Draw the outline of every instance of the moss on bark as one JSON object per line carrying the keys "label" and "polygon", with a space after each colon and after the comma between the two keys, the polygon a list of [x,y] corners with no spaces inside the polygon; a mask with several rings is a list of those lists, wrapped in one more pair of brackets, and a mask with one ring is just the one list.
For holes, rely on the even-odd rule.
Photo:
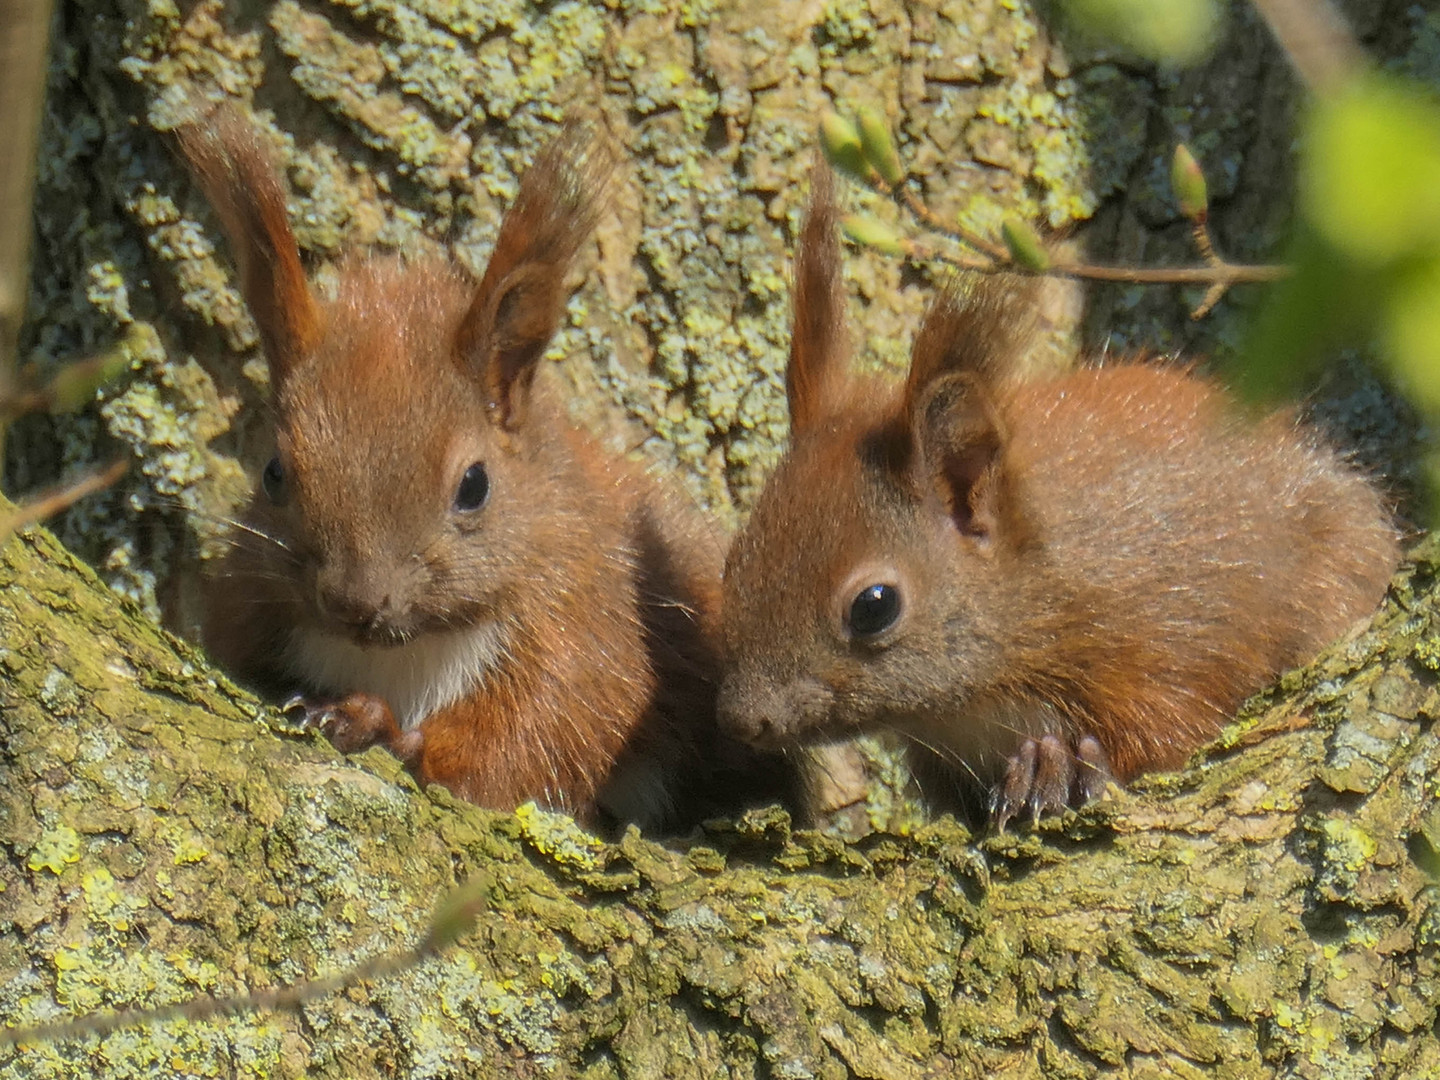
{"label": "moss on bark", "polygon": [[1439,545],[1429,544],[1373,625],[1260,699],[1186,772],[1155,777],[1059,822],[978,843],[952,820],[854,843],[791,831],[782,814],[764,812],[665,848],[633,833],[607,846],[533,807],[505,816],[458,803],[437,787],[422,794],[383,751],[344,761],[317,739],[299,737],[209,669],[195,653],[126,607],[42,530],[31,530],[0,550],[0,793],[0,1013],[8,1023],[254,989],[330,974],[424,937],[433,905],[461,879],[480,877],[487,907],[460,945],[404,973],[313,1002],[298,1013],[160,1025],[0,1052],[0,1078],[229,1076],[913,1077],[994,1073],[1008,1076],[1417,1077],[1440,1067],[1435,866],[1440,842]]}
{"label": "moss on bark", "polygon": [[[636,836],[602,847],[546,814],[493,815],[416,788],[382,751],[349,762],[284,726],[122,602],[41,529],[0,549],[0,929],[0,1017],[9,1022],[266,987],[333,972],[423,936],[431,908],[457,881],[482,874],[490,906],[463,945],[402,975],[317,1001],[299,1013],[173,1024],[0,1053],[0,1078],[59,1076],[931,1076],[1418,1076],[1440,1071],[1436,1039],[1437,695],[1440,649],[1433,547],[1375,625],[1260,702],[1188,772],[1156,778],[1040,832],[978,842],[951,822],[847,844],[763,815],[665,849]],[[187,627],[195,565],[265,456],[264,369],[211,218],[164,147],[183,84],[249,99],[268,117],[295,196],[291,216],[321,278],[345,245],[448,246],[478,268],[523,164],[565,108],[588,108],[624,147],[630,172],[556,352],[585,419],[682,466],[722,514],[754,493],[785,430],[780,377],[788,330],[786,267],[818,110],[828,101],[877,104],[890,118],[928,202],[983,227],[1013,210],[1059,225],[1090,218],[1080,236],[1098,256],[1154,264],[1186,255],[1185,228],[1165,196],[1165,160],[1181,138],[1206,160],[1222,244],[1235,256],[1271,255],[1286,214],[1292,81],[1243,5],[1234,6],[1226,44],[1197,72],[1156,73],[1047,29],[1027,3],[1010,0],[829,0],[823,3],[401,3],[72,0],[56,33],[40,181],[29,357],[42,367],[127,337],[136,369],[88,412],[21,424],[6,469],[24,487],[119,440],[140,464],[128,486],[65,517],[61,535],[147,611]],[[1241,308],[1191,327],[1181,292],[1111,288],[1091,295],[1088,343],[1210,350],[1234,346]],[[930,284],[894,263],[856,252],[846,262],[859,333],[874,363],[902,359]],[[1437,17],[1403,0],[1356,0],[1347,7],[1366,39],[1412,73],[1433,78]],[[1402,445],[1404,428],[1366,382],[1335,412],[1378,445]],[[1082,313],[1062,289],[1046,302],[1063,353]],[[851,191],[851,202],[881,216],[892,210]]]}

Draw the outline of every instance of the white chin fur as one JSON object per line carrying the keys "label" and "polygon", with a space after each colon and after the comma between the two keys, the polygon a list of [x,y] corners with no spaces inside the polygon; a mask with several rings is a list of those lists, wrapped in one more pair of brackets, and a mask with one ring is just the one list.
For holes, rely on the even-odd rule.
{"label": "white chin fur", "polygon": [[464,631],[427,633],[404,645],[385,647],[363,647],[345,638],[310,629],[296,628],[292,633],[286,661],[291,673],[319,693],[341,695],[356,692],[371,693],[386,701],[402,729],[411,730],[431,715],[469,694],[497,664],[506,650],[502,630],[498,623],[486,623]]}

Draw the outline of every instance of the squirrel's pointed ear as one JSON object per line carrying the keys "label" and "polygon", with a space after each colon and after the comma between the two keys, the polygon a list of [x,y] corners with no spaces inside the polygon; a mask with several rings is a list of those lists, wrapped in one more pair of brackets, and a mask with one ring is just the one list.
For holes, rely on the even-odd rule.
{"label": "squirrel's pointed ear", "polygon": [[792,299],[793,325],[786,385],[792,433],[801,431],[823,418],[842,401],[848,377],[849,344],[845,315],[846,298],[842,276],[832,172],[818,153],[811,175],[810,202],[796,247]]}
{"label": "squirrel's pointed ear", "polygon": [[967,282],[950,282],[937,293],[924,318],[914,344],[906,390],[906,398],[913,403],[931,381],[951,371],[974,374],[984,386],[993,386],[1011,376],[1023,358],[1035,330],[1037,301],[1034,280],[1027,276],[1002,273],[971,277]]}
{"label": "squirrel's pointed ear", "polygon": [[952,372],[931,380],[910,405],[910,425],[918,452],[910,458],[910,467],[921,471],[918,482],[936,489],[958,531],[988,545],[1000,539],[1017,541],[1019,528],[1005,464],[1006,432],[989,391],[978,376],[969,372]]}
{"label": "squirrel's pointed ear", "polygon": [[917,335],[903,399],[902,423],[909,426],[914,452],[907,467],[920,469],[919,484],[938,490],[958,530],[987,544],[1000,538],[1015,545],[1024,540],[1024,527],[1005,462],[1007,434],[997,404],[997,389],[1014,374],[1034,329],[1035,296],[1032,280],[1018,275],[998,274],[972,279],[964,289],[952,283],[936,295]]}
{"label": "squirrel's pointed ear", "polygon": [[232,106],[220,106],[201,119],[188,122],[174,132],[181,153],[226,232],[239,272],[242,293],[257,325],[273,382],[278,386],[319,340],[323,330],[321,312],[307,283],[294,236],[289,225],[285,193],[269,151],[251,121]]}
{"label": "squirrel's pointed ear", "polygon": [[573,258],[593,230],[614,163],[611,154],[583,125],[569,122],[535,160],[524,175],[517,198],[504,217],[487,268],[459,328],[456,346],[459,361],[481,379],[493,417],[504,428],[515,428],[522,419],[537,364],[560,324],[567,296],[566,277]]}

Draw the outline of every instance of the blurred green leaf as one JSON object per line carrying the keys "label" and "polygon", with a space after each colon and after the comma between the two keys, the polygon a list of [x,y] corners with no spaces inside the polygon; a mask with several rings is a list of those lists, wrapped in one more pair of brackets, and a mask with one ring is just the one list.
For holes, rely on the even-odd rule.
{"label": "blurred green leaf", "polygon": [[821,144],[828,159],[835,168],[865,182],[869,183],[870,169],[864,153],[859,132],[853,122],[833,111],[828,110],[822,114],[819,131]]}
{"label": "blurred green leaf", "polygon": [[486,910],[494,883],[488,875],[478,874],[463,882],[440,901],[432,917],[431,928],[421,947],[422,952],[433,954],[444,951],[473,930],[480,914]]}
{"label": "blurred green leaf", "polygon": [[1002,224],[1002,237],[1013,261],[1019,266],[1031,272],[1040,273],[1049,268],[1051,260],[1034,228],[1027,223],[1017,218],[1006,218]]}
{"label": "blurred green leaf", "polygon": [[905,173],[888,126],[882,114],[871,106],[862,106],[857,113],[858,132],[865,158],[887,184],[894,188],[905,180]]}
{"label": "blurred green leaf", "polygon": [[1284,260],[1293,267],[1293,273],[1272,286],[1249,332],[1247,343],[1232,376],[1236,389],[1249,398],[1260,399],[1292,395],[1303,387],[1324,357],[1324,351],[1336,344],[1359,339],[1366,330],[1380,285],[1378,274],[1359,274],[1342,259],[1336,259],[1332,248],[1312,230],[1301,227]]}
{"label": "blurred green leaf", "polygon": [[1311,117],[1302,164],[1300,191],[1302,211],[1311,224],[1344,255],[1375,266],[1440,243],[1440,107],[1417,89],[1380,75],[1359,79],[1342,94],[1317,103]]}
{"label": "blurred green leaf", "polygon": [[1440,106],[1423,88],[1386,75],[1365,75],[1334,96],[1314,102],[1305,126],[1299,180],[1301,221],[1288,260],[1295,272],[1271,290],[1252,328],[1235,382],[1249,396],[1272,396],[1299,391],[1315,368],[1341,345],[1374,343],[1400,387],[1434,420],[1440,413]]}
{"label": "blurred green leaf", "polygon": [[1193,63],[1209,53],[1218,35],[1220,12],[1215,0],[1065,0],[1066,6],[1081,25],[1120,42],[1146,57],[1181,64]]}
{"label": "blurred green leaf", "polygon": [[55,413],[74,412],[93,401],[98,390],[130,369],[133,357],[125,343],[121,342],[102,353],[89,359],[67,363],[57,371],[48,388],[50,412]]}
{"label": "blurred green leaf", "polygon": [[1433,417],[1440,412],[1440,253],[1433,254],[1398,273],[1389,293],[1382,329],[1382,340],[1394,374],[1411,401]]}

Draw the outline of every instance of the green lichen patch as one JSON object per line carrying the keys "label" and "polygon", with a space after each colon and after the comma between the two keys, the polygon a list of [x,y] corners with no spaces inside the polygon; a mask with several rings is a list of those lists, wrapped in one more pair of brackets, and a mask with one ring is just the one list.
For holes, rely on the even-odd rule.
{"label": "green lichen patch", "polygon": [[569,816],[542,810],[531,801],[517,808],[515,816],[521,827],[521,835],[529,846],[566,877],[598,890],[628,890],[638,883],[638,875],[624,860],[615,860],[615,849],[583,830]]}
{"label": "green lichen patch", "polygon": [[73,828],[61,824],[42,835],[31,851],[26,864],[31,871],[47,870],[58,877],[67,865],[78,862],[81,854],[80,838]]}
{"label": "green lichen patch", "polygon": [[[45,433],[71,461],[91,459],[97,439],[121,437],[142,465],[110,504],[74,514],[66,535],[153,615],[174,589],[189,592],[194,560],[221,551],[221,526],[263,458],[263,369],[254,362],[255,333],[235,291],[227,247],[155,132],[172,129],[198,96],[255,99],[293,192],[290,213],[302,246],[328,261],[352,243],[422,250],[450,243],[473,270],[483,266],[498,218],[527,162],[575,102],[594,102],[626,159],[620,226],[607,240],[613,276],[584,290],[585,325],[562,340],[576,386],[601,400],[577,404],[576,414],[610,427],[618,410],[655,455],[681,465],[698,495],[726,518],[753,498],[787,429],[779,379],[789,336],[787,267],[820,105],[827,97],[867,103],[897,121],[901,152],[947,214],[987,192],[999,208],[1033,214],[1043,201],[1053,224],[1090,211],[1085,142],[1109,142],[1111,131],[1086,131],[1078,99],[1047,87],[1046,50],[1027,5],[942,3],[911,12],[888,0],[801,8],[759,3],[454,3],[351,0],[307,7],[285,1],[250,19],[209,1],[183,13],[170,4],[98,5],[90,17],[122,29],[87,44],[91,62],[83,68],[64,44],[45,139],[43,249],[67,254],[37,270],[36,338],[48,363],[135,324],[158,329],[131,384],[93,412]],[[865,355],[891,367],[902,365],[924,293],[901,285],[899,266],[862,255],[854,261]],[[1004,167],[983,184],[957,153],[968,126],[1001,117]],[[1083,88],[1102,95],[1105,80],[1087,73]],[[125,115],[137,98],[150,105],[145,117]],[[298,107],[308,119],[297,127],[286,118]]]}
{"label": "green lichen patch", "polygon": [[[713,829],[686,854],[629,835],[610,848],[557,817],[489,814],[413,785],[383,752],[346,762],[317,741],[271,731],[259,707],[105,592],[38,529],[0,549],[0,733],[5,747],[2,820],[14,859],[0,868],[0,1014],[25,1022],[68,1011],[290,985],[426,940],[436,902],[478,867],[489,875],[474,926],[442,956],[289,1012],[132,1029],[0,1053],[0,1076],[107,1076],[865,1075],[1427,1075],[1436,1011],[1432,880],[1410,853],[1436,844],[1432,555],[1396,588],[1390,620],[1281,682],[1188,771],[1151,780],[1091,811],[980,843],[953,822],[924,827],[891,802],[864,811],[897,832],[855,845],[798,832],[776,816]],[[28,356],[42,368],[102,349],[139,326],[132,373],[82,414],[29,420],[16,429],[10,479],[28,487],[118,439],[139,462],[122,489],[69,515],[64,535],[134,599],[183,623],[197,553],[220,550],[219,525],[267,454],[264,369],[216,225],[156,133],[174,126],[187,90],[255,101],[293,192],[290,215],[322,282],[349,243],[423,250],[449,245],[479,270],[523,166],[573,104],[597,114],[625,164],[598,256],[556,351],[582,419],[630,424],[627,441],[682,469],[723,514],[752,500],[784,439],[789,266],[820,109],[865,104],[887,117],[917,192],[943,216],[992,233],[1007,214],[1063,227],[1096,212],[1095,253],[1156,264],[1192,257],[1162,185],[1174,141],[1194,147],[1212,184],[1219,237],[1231,253],[1267,254],[1288,201],[1246,210],[1245,174],[1284,174],[1291,105],[1271,84],[1257,109],[1234,107],[1269,68],[1255,58],[1267,39],[1242,20],[1211,71],[1158,74],[1066,46],[1023,0],[835,0],[823,4],[382,0],[227,9],[222,4],[81,0],[56,51],[46,120]],[[850,249],[844,264],[860,364],[899,371],[932,286],[924,273]],[[1233,312],[1192,330],[1180,294],[1123,287],[1091,294],[1092,339],[1162,348],[1239,340]],[[1395,24],[1423,63],[1427,18],[1410,14]],[[847,207],[903,219],[877,199],[846,188]]]}

